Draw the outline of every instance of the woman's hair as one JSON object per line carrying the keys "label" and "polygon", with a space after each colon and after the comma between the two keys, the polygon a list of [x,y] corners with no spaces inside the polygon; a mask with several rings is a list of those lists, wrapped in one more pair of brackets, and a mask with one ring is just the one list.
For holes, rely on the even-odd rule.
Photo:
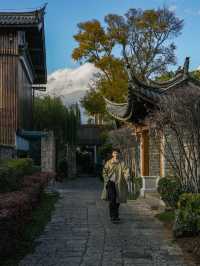
{"label": "woman's hair", "polygon": [[120,149],[116,148],[113,148],[112,150],[112,154],[113,152],[117,152],[120,153]]}

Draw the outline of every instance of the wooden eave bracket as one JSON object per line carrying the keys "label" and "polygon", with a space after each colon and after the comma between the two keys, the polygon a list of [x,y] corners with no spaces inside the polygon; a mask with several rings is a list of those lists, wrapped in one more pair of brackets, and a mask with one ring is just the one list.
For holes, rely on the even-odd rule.
{"label": "wooden eave bracket", "polygon": [[42,91],[46,91],[46,84],[33,84],[32,87],[33,90]]}

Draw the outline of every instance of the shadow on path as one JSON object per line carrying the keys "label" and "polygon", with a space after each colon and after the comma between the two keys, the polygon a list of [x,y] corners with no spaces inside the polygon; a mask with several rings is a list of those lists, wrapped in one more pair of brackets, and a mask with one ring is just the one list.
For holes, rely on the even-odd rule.
{"label": "shadow on path", "polygon": [[164,238],[163,227],[161,223],[155,219],[149,207],[144,200],[130,201],[126,204],[120,205],[121,222],[118,224],[112,224],[109,220],[107,203],[100,200],[100,195],[102,187],[102,183],[96,178],[80,178],[64,183],[56,184],[54,188],[60,192],[61,197],[57,204],[52,219],[48,224],[44,232],[37,241],[38,244],[34,253],[26,256],[21,262],[19,266],[65,266],[151,266],[195,266],[186,264],[182,260],[182,252],[179,247]]}

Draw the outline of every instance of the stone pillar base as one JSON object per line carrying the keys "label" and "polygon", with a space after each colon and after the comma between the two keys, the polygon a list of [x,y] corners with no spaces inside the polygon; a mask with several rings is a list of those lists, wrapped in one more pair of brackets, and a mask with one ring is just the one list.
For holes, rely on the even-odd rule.
{"label": "stone pillar base", "polygon": [[157,193],[157,190],[158,182],[160,178],[160,176],[142,176],[142,188],[140,192],[140,195],[143,197],[145,197],[145,194],[148,193]]}
{"label": "stone pillar base", "polygon": [[68,144],[67,147],[66,157],[68,164],[68,176],[69,178],[73,178],[76,177],[77,172],[76,163],[76,147],[77,146],[73,145]]}
{"label": "stone pillar base", "polygon": [[47,136],[43,137],[42,136],[41,143],[41,171],[44,172],[55,172],[55,141],[53,131],[49,131]]}

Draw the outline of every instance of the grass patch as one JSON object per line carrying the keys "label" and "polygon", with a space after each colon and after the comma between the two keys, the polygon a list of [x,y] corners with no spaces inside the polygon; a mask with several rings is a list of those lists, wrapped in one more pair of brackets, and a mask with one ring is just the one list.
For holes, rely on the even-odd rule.
{"label": "grass patch", "polygon": [[155,215],[155,217],[161,221],[161,222],[166,223],[173,223],[175,218],[175,214],[174,211],[170,210],[171,211],[165,211],[161,213]]}
{"label": "grass patch", "polygon": [[34,241],[43,231],[46,225],[51,218],[52,212],[54,209],[55,204],[59,198],[59,194],[55,192],[53,193],[49,193],[43,192],[39,206],[33,210],[31,220],[31,222],[25,225],[22,231],[22,235],[20,235],[19,239],[17,239],[15,251],[13,252],[13,256],[9,258],[1,258],[0,266],[14,266],[18,265],[19,262],[26,254],[33,253],[35,246],[36,245]]}

